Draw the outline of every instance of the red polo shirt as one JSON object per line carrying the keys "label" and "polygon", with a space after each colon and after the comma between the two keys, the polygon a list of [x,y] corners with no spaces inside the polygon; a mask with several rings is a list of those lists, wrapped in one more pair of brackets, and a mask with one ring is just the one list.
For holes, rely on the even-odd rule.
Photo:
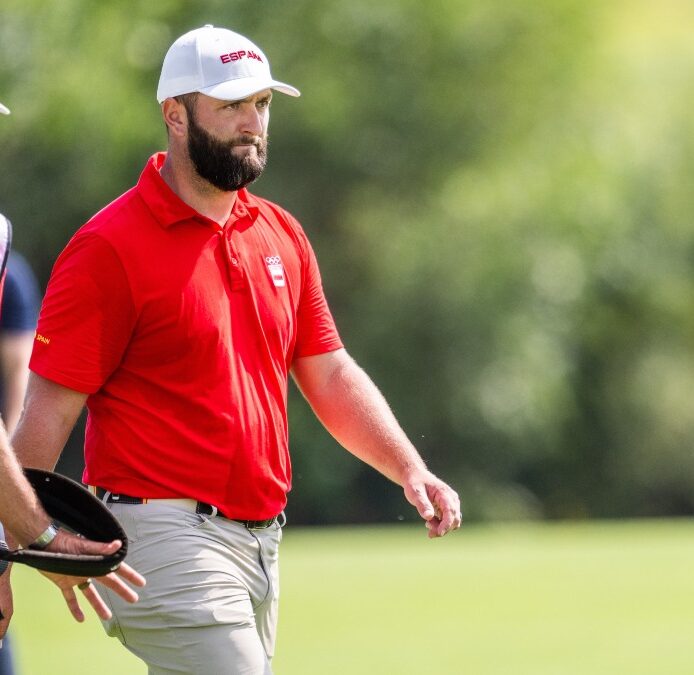
{"label": "red polo shirt", "polygon": [[240,189],[229,221],[222,227],[192,209],[173,193],[158,173],[166,154],[152,156],[137,185],[97,214],[75,234],[55,264],[40,314],[30,367],[36,373],[71,389],[89,394],[83,481],[120,493],[149,498],[186,497],[213,504],[232,518],[265,519],[283,510],[291,481],[286,410],[288,371],[294,358],[334,351],[342,346],[324,296],[315,256],[299,222],[278,206]]}

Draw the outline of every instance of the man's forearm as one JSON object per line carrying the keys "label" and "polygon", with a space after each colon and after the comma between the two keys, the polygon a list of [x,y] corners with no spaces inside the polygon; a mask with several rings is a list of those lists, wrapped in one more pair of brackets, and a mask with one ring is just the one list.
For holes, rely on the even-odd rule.
{"label": "man's forearm", "polygon": [[0,517],[9,531],[23,544],[30,543],[45,530],[50,521],[29,484],[24,478],[21,466],[53,470],[69,434],[83,406],[86,395],[70,390],[32,373],[29,381],[25,409],[12,439],[13,452],[3,431],[4,443],[0,444],[0,469],[3,482],[0,492]]}
{"label": "man's forearm", "polygon": [[30,544],[49,526],[50,519],[41,506],[35,493],[26,479],[16,458],[9,444],[5,431],[0,429],[0,474],[1,478],[0,495],[0,517],[7,531],[6,535],[11,542],[11,534],[23,546]]}
{"label": "man's forearm", "polygon": [[299,358],[293,365],[292,372],[302,392],[325,427],[345,448],[386,476],[403,487],[405,496],[426,523],[430,538],[442,536],[459,527],[462,520],[459,497],[455,491],[427,469],[422,459],[396,420],[385,399],[367,375],[344,350],[340,349],[326,354]]}
{"label": "man's forearm", "polygon": [[424,462],[400,426],[385,399],[374,383],[345,351],[333,357],[334,363],[318,376],[315,368],[306,369],[300,361],[295,365],[294,374],[300,388],[320,421],[339,443],[356,456],[396,483],[403,485],[409,473],[426,470]]}
{"label": "man's forearm", "polygon": [[17,427],[12,437],[12,444],[17,457],[22,466],[53,470],[67,439],[77,420],[87,398],[85,394],[64,387],[31,372],[26,396],[24,410]]}

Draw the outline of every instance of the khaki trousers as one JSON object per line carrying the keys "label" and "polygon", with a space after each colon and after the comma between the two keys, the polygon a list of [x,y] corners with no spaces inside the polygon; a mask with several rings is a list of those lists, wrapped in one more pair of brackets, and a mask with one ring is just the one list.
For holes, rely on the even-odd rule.
{"label": "khaki trousers", "polygon": [[150,675],[272,675],[270,664],[274,651],[279,596],[278,553],[282,532],[278,522],[263,530],[248,530],[241,524],[221,517],[195,514],[195,503],[190,500],[152,500],[142,505],[108,504],[125,529],[129,540],[128,563],[146,577],[147,585],[138,591],[141,600],[134,604],[126,603],[105,588],[99,588],[113,613],[112,619],[104,623],[107,633],[118,638],[129,650],[147,663]]}

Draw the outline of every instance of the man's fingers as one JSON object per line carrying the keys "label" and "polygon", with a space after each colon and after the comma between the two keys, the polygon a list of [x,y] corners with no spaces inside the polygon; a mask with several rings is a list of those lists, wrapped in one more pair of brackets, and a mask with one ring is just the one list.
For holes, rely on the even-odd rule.
{"label": "man's fingers", "polygon": [[462,519],[459,507],[456,505],[452,505],[445,510],[441,519],[439,530],[442,536],[448,532],[460,527]]}
{"label": "man's fingers", "polygon": [[132,603],[138,601],[138,594],[129,586],[124,583],[124,580],[135,586],[140,587],[144,586],[146,582],[144,577],[128,565],[124,563],[121,564],[116,572],[97,579],[97,581],[108,588],[128,602]]}
{"label": "man's fingers", "polygon": [[69,610],[76,621],[83,622],[85,618],[81,609],[74,591],[72,587],[68,588],[62,589],[62,593]]}
{"label": "man's fingers", "polygon": [[435,536],[443,536],[450,531],[460,528],[462,518],[459,498],[456,492],[446,486],[446,488],[441,490],[436,493],[435,500],[439,513],[439,517]]}
{"label": "man's fingers", "polygon": [[[425,519],[428,532],[430,538],[441,537],[450,531],[459,528],[462,520],[459,496],[454,490],[444,483],[432,476],[432,481],[423,483],[422,489],[418,485],[412,486],[412,495],[424,504],[424,509],[419,509],[420,515]],[[421,498],[423,489],[426,502]],[[410,500],[416,507],[416,501]],[[430,508],[426,508],[427,503]]]}
{"label": "man's fingers", "polygon": [[124,583],[119,577],[112,573],[106,576],[95,579],[102,585],[108,588],[126,601],[132,603],[136,602],[139,596],[135,591]]}
{"label": "man's fingers", "polygon": [[436,538],[442,536],[439,532],[440,525],[440,521],[436,518],[426,522],[426,526],[428,531],[428,536],[431,540],[431,538]]}
{"label": "man's fingers", "polygon": [[[92,541],[66,532],[61,530],[48,548],[54,552],[60,552],[87,555],[110,555],[121,549],[122,543],[119,539],[108,543]],[[137,600],[137,594],[126,586],[115,574],[132,585],[140,587],[145,585],[145,578],[124,562],[115,572],[99,578],[100,582],[128,601],[133,602]],[[79,577],[69,577],[62,575],[54,575],[44,574],[62,588],[66,582],[72,585],[80,582]]]}
{"label": "man's fingers", "polygon": [[110,555],[119,550],[122,545],[121,540],[115,540],[109,543],[97,542],[86,539],[78,538],[76,544],[75,542],[76,553],[88,555]]}
{"label": "man's fingers", "polygon": [[48,551],[73,554],[96,555],[110,555],[119,550],[122,545],[121,540],[116,540],[106,543],[93,541],[65,531],[61,529],[55,538],[46,549]]}
{"label": "man's fingers", "polygon": [[431,520],[435,515],[434,507],[428,497],[426,491],[424,484],[417,484],[412,486],[408,485],[405,488],[405,495],[409,502],[415,507],[422,518],[427,521]]}
{"label": "man's fingers", "polygon": [[91,541],[91,539],[80,539],[79,549],[78,553],[83,553],[86,555],[111,555],[117,551],[123,544],[119,539],[115,539],[107,544],[99,541]]}
{"label": "man's fingers", "polygon": [[83,594],[97,614],[102,620],[106,620],[110,619],[112,615],[110,610],[106,605],[94,586],[93,582],[86,583],[78,585]]}
{"label": "man's fingers", "polygon": [[123,579],[136,586],[140,587],[144,586],[146,582],[145,578],[127,564],[122,563],[116,571],[115,573]]}
{"label": "man's fingers", "polygon": [[442,537],[453,529],[458,529],[462,521],[459,496],[453,489],[428,471],[412,477],[411,481],[404,484],[405,496],[410,503],[417,508],[420,515],[426,522],[429,538]]}

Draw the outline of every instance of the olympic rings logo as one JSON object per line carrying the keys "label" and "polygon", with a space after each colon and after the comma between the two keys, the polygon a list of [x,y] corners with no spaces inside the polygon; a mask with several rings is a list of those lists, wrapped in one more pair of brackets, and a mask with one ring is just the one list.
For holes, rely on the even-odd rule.
{"label": "olympic rings logo", "polygon": [[279,265],[281,264],[281,260],[279,256],[269,256],[265,258],[267,264],[270,265]]}

